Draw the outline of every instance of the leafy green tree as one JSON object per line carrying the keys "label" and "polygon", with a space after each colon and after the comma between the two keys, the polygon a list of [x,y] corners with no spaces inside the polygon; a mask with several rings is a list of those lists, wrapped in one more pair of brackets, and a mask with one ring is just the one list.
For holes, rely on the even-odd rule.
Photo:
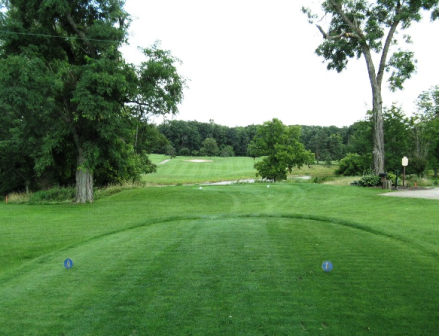
{"label": "leafy green tree", "polygon": [[203,143],[203,151],[204,155],[206,155],[210,157],[218,155],[219,151],[219,149],[216,140],[212,138],[206,138]]}
{"label": "leafy green tree", "polygon": [[340,160],[343,156],[344,152],[344,148],[341,135],[339,133],[335,134],[331,134],[329,137],[328,142],[328,149],[329,155],[331,160]]}
{"label": "leafy green tree", "polygon": [[232,146],[223,146],[220,151],[220,156],[224,158],[233,157],[235,155]]}
{"label": "leafy green tree", "polygon": [[344,142],[344,138],[346,138],[346,133],[347,127],[343,128],[339,128],[335,126],[324,127],[318,126],[301,126],[301,132],[300,141],[304,144],[305,148],[314,153],[317,161],[327,161],[340,160],[343,156],[345,152],[346,143]]}
{"label": "leafy green tree", "polygon": [[[414,140],[412,149],[415,150],[414,157],[424,154],[428,162],[428,166],[433,169],[435,177],[438,177],[439,165],[439,86],[437,85],[421,93],[416,101],[417,109],[417,114],[415,118],[413,134]],[[424,148],[424,153],[422,152],[422,148]]]}
{"label": "leafy green tree", "polygon": [[401,161],[403,157],[409,155],[410,125],[408,118],[405,116],[400,107],[393,105],[389,108],[385,108],[383,113],[384,121],[384,131],[386,135],[385,140],[386,166],[386,171],[392,171],[401,170]]}
{"label": "leafy green tree", "polygon": [[324,160],[330,159],[330,154],[328,150],[328,144],[329,136],[323,127],[318,127],[315,134],[314,135],[311,139],[310,144],[309,142],[310,149],[315,155],[317,162],[322,161],[326,161]]}
{"label": "leafy green tree", "polygon": [[366,171],[368,167],[364,167],[364,163],[359,154],[353,153],[348,153],[345,158],[344,158],[340,160],[339,165],[335,172],[337,175],[352,176],[362,175]]}
{"label": "leafy green tree", "polygon": [[[16,0],[2,2],[7,11],[0,23],[0,29],[8,32],[3,38],[0,47],[0,90],[8,90],[8,94],[1,97],[0,106],[7,111],[20,111],[23,124],[23,134],[31,135],[36,144],[31,156],[34,162],[34,170],[37,175],[54,168],[54,155],[62,148],[74,150],[75,156],[76,203],[93,202],[94,172],[125,175],[135,156],[133,148],[133,119],[145,119],[148,114],[176,113],[178,104],[182,101],[185,82],[177,73],[176,65],[179,61],[167,51],[160,50],[158,44],[143,50],[146,60],[138,67],[125,63],[118,49],[126,40],[130,18],[123,8],[123,1],[111,0],[99,0],[93,1],[77,0],[67,1]],[[21,75],[22,81],[12,81],[17,75]]]}
{"label": "leafy green tree", "polygon": [[134,149],[137,154],[143,151],[149,154],[152,153],[163,153],[164,148],[168,143],[168,141],[164,135],[160,133],[156,125],[147,123],[146,121],[135,120],[134,123],[136,124],[134,145]]}
{"label": "leafy green tree", "polygon": [[171,159],[176,157],[177,155],[177,153],[174,147],[170,144],[168,144],[165,149],[165,155],[170,157]]}
{"label": "leafy green tree", "polygon": [[351,135],[348,143],[345,150],[349,153],[355,153],[361,156],[361,166],[366,170],[372,171],[372,164],[373,160],[372,156],[373,142],[373,123],[371,119],[371,114],[372,113],[368,112],[364,120],[358,121],[350,126],[350,131]]}
{"label": "leafy green tree", "polygon": [[[328,63],[327,68],[340,72],[346,68],[350,58],[363,56],[366,62],[372,92],[373,108],[373,123],[374,127],[373,140],[373,169],[376,174],[384,171],[385,164],[383,107],[382,90],[382,83],[385,72],[391,72],[389,82],[391,90],[402,89],[405,80],[409,79],[415,70],[414,52],[398,50],[389,55],[391,45],[397,43],[396,35],[399,30],[405,30],[414,22],[421,21],[421,11],[426,10],[432,10],[431,19],[436,19],[439,15],[438,0],[420,0],[416,1],[394,0],[379,0],[375,1],[363,0],[326,0],[321,2],[323,15],[329,18],[329,25],[325,30],[320,25],[316,25],[325,40],[316,50],[317,55],[322,56]],[[307,15],[311,24],[319,17],[312,13],[310,9],[302,8],[303,12]],[[379,63],[377,69],[374,62],[373,53],[379,53]],[[406,42],[410,42],[410,36],[404,35]]]}
{"label": "leafy green tree", "polygon": [[304,164],[308,164],[311,159],[314,160],[314,155],[309,151],[305,150],[303,144],[299,142],[300,134],[300,126],[286,126],[279,120],[275,118],[271,121],[266,121],[263,125],[258,127],[256,134],[249,146],[249,152],[256,156],[263,156],[262,160],[254,164],[254,167],[258,172],[257,176],[274,181],[285,180],[287,177],[287,171],[291,172],[293,167],[301,168]]}

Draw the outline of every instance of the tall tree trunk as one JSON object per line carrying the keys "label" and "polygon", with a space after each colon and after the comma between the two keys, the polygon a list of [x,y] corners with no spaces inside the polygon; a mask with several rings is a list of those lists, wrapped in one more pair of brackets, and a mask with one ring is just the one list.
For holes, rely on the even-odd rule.
{"label": "tall tree trunk", "polygon": [[93,203],[93,175],[91,170],[85,166],[87,160],[84,154],[84,151],[81,145],[78,134],[76,128],[73,128],[73,136],[78,152],[77,164],[76,179],[76,190],[75,203],[79,204],[82,203]]}
{"label": "tall tree trunk", "polygon": [[26,179],[25,184],[26,195],[29,195],[29,191],[30,181],[29,179]]}
{"label": "tall tree trunk", "polygon": [[372,92],[373,107],[372,112],[373,112],[374,132],[373,137],[374,141],[373,150],[373,172],[377,175],[380,173],[384,172],[385,155],[384,148],[384,133],[383,112],[382,114],[383,106],[381,91],[381,85],[382,79],[381,70],[381,66],[377,76],[375,73],[375,69],[370,51],[368,47],[364,44],[363,49],[363,54],[365,58],[367,66]]}
{"label": "tall tree trunk", "polygon": [[384,126],[382,109],[383,109],[381,96],[381,92],[375,92],[373,99],[373,110],[374,132],[374,137],[373,160],[373,165],[374,173],[377,175],[384,172],[385,167],[384,136]]}
{"label": "tall tree trunk", "polygon": [[76,190],[75,203],[79,204],[80,203],[86,203],[88,202],[93,203],[93,175],[90,169],[86,168],[83,166],[86,160],[81,149],[78,158],[77,163],[78,167],[76,173]]}

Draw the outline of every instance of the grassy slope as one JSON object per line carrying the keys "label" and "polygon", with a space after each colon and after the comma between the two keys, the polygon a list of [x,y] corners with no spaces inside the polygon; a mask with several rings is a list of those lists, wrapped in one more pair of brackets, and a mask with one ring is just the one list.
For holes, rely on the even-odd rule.
{"label": "grassy slope", "polygon": [[[439,325],[438,300],[439,253],[437,217],[439,202],[430,200],[385,198],[378,196],[378,190],[306,184],[285,184],[271,185],[208,186],[200,190],[197,186],[149,188],[127,191],[85,206],[60,205],[54,206],[34,206],[0,205],[0,335],[45,334],[85,335],[134,334],[264,335],[303,334],[352,335],[433,334]],[[336,269],[327,275],[318,269],[325,258],[333,261]],[[61,261],[70,256],[76,264],[71,271],[64,270]]]}
{"label": "grassy slope", "polygon": [[[255,178],[256,171],[253,168],[254,161],[252,158],[244,157],[221,158],[217,157],[210,158],[208,157],[177,157],[171,160],[163,155],[150,155],[151,160],[158,165],[158,173],[145,175],[143,178],[144,181],[155,184],[170,184],[181,183],[186,184],[190,183],[211,182],[230,180],[235,180],[251,178]],[[188,162],[191,160],[205,160],[213,162]]]}
{"label": "grassy slope", "polygon": [[[256,161],[252,158],[246,157],[233,157],[229,158],[211,157],[183,157],[179,156],[173,159],[162,155],[152,154],[150,158],[152,162],[158,164],[158,172],[153,174],[148,174],[143,177],[143,181],[153,184],[165,185],[168,184],[185,184],[205,182],[212,182],[249,179],[254,179],[256,175],[256,171],[253,166]],[[289,177],[308,175],[322,177],[330,175],[332,176],[336,166],[329,168],[323,165],[314,165],[309,168],[305,166],[300,169],[294,168]],[[213,162],[189,162],[192,160],[204,160]]]}

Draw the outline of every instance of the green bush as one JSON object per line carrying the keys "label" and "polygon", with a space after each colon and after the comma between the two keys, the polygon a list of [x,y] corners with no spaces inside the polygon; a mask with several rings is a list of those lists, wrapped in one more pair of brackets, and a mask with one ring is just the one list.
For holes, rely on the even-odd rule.
{"label": "green bush", "polygon": [[[396,174],[392,173],[393,172],[388,172],[387,175],[387,180],[391,180],[392,181],[392,185],[396,185]],[[399,182],[401,181],[397,181]],[[397,183],[399,184],[401,183]]]}
{"label": "green bush", "polygon": [[361,175],[364,171],[364,169],[360,155],[353,153],[348,153],[346,157],[340,160],[338,169],[335,172],[336,175],[353,176]]}
{"label": "green bush", "polygon": [[56,202],[73,201],[77,190],[73,187],[68,187],[64,188],[60,187],[56,187],[48,190],[41,190],[34,193],[30,196],[29,200],[29,204],[35,204],[49,202]]}
{"label": "green bush", "polygon": [[185,148],[181,148],[179,152],[179,155],[182,156],[190,156],[190,151],[189,149],[184,147]]}
{"label": "green bush", "polygon": [[379,176],[375,175],[365,175],[367,176],[363,176],[358,182],[359,185],[365,187],[373,187],[381,185],[381,179]]}

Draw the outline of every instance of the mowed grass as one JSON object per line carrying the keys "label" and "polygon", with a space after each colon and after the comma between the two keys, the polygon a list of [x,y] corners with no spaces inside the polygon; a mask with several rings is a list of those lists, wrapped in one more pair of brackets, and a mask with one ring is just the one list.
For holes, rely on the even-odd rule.
{"label": "mowed grass", "polygon": [[[40,206],[0,204],[0,335],[435,335],[439,327],[439,248],[438,201],[382,197],[379,190],[303,183],[263,184],[259,183],[224,186],[170,186],[130,190],[99,200],[93,205],[77,206],[65,204]],[[334,263],[334,271],[326,273],[320,267],[324,259]],[[71,258],[75,265],[69,271],[63,267],[64,258]]]}
{"label": "mowed grass", "polygon": [[[256,171],[253,167],[255,160],[248,157],[233,157],[229,158],[213,157],[183,157],[179,156],[175,158],[171,159],[162,155],[154,154],[150,156],[151,161],[157,164],[158,168],[157,173],[149,174],[143,176],[142,180],[151,184],[173,184],[178,183],[183,184],[237,180],[255,178]],[[206,161],[204,162],[193,162],[195,161]]]}
{"label": "mowed grass", "polygon": [[[156,173],[144,175],[142,180],[149,184],[158,185],[185,184],[209,182],[232,181],[255,179],[257,171],[252,167],[260,158],[255,159],[248,157],[232,157],[228,158],[214,157],[186,157],[178,156],[172,159],[166,156],[152,153],[149,157],[153,163],[157,164],[158,168]],[[294,168],[292,172],[289,176],[289,179],[299,176],[325,177],[334,175],[335,166],[328,167],[324,165],[312,165],[311,167],[305,166],[300,169]]]}

